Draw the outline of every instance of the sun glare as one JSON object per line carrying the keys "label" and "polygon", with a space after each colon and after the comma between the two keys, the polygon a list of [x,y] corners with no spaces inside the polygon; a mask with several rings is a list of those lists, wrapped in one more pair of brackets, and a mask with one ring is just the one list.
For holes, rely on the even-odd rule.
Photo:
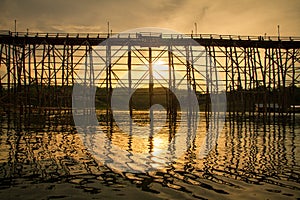
{"label": "sun glare", "polygon": [[159,60],[155,62],[152,67],[153,67],[153,75],[154,79],[159,80],[167,79],[169,78],[168,71],[168,66],[166,62]]}

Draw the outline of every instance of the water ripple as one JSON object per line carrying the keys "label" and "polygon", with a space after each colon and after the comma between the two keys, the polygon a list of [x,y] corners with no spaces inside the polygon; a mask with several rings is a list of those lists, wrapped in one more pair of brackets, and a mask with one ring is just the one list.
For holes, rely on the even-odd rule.
{"label": "water ripple", "polygon": [[[38,123],[34,120],[26,125],[6,119],[1,121],[0,148],[0,191],[26,183],[25,188],[32,184],[49,183],[49,190],[62,182],[76,185],[78,189],[91,195],[101,194],[104,186],[110,187],[116,192],[132,185],[139,190],[150,193],[160,198],[171,198],[204,199],[214,199],[259,198],[263,197],[274,198],[300,198],[300,192],[300,116],[296,116],[296,123],[281,123],[274,121],[267,123],[260,123],[245,117],[227,118],[223,131],[220,135],[217,145],[205,157],[201,156],[201,149],[207,128],[205,118],[201,118],[201,124],[195,138],[188,138],[191,140],[190,146],[184,154],[175,161],[166,164],[168,153],[175,150],[170,149],[166,151],[168,145],[176,135],[176,127],[179,123],[162,127],[159,133],[152,137],[142,137],[134,136],[123,133],[116,126],[101,126],[105,134],[102,141],[106,151],[106,155],[113,162],[126,160],[128,166],[138,165],[135,154],[141,152],[147,152],[150,156],[146,158],[144,164],[148,166],[160,166],[160,169],[146,174],[115,171],[102,163],[99,163],[85,146],[72,124],[71,116],[67,116],[54,120],[44,115],[45,124]],[[117,145],[128,153],[120,156],[112,149],[111,144]],[[134,119],[141,124],[149,123],[144,113],[140,113],[141,119]],[[61,198],[66,198],[67,196],[51,195],[48,199]]]}

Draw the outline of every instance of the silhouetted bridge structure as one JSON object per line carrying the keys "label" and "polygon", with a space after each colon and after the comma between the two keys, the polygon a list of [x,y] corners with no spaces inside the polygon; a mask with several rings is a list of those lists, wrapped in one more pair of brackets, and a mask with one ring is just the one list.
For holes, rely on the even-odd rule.
{"label": "silhouetted bridge structure", "polygon": [[[104,107],[109,110],[112,91],[118,84],[130,88],[148,88],[147,93],[149,97],[147,104],[155,104],[155,88],[173,88],[194,90],[198,96],[200,105],[204,104],[202,108],[208,111],[210,102],[208,95],[209,91],[219,92],[226,91],[227,99],[227,110],[231,112],[254,112],[258,109],[264,113],[270,113],[287,114],[295,112],[295,106],[298,102],[296,93],[299,92],[300,80],[300,37],[280,37],[203,35],[142,33],[118,34],[112,36],[105,34],[66,34],[18,33],[6,31],[0,31],[0,102],[4,110],[20,109],[24,112],[33,108],[54,107],[66,109],[72,107],[72,86],[79,80],[89,83],[96,81],[99,89],[97,94],[96,105]],[[171,96],[170,91],[166,90],[166,94],[162,94],[169,110],[174,106],[174,100]],[[215,76],[214,87],[207,83]],[[197,64],[196,59],[203,59],[204,64]],[[200,47],[190,42],[192,38]],[[218,71],[218,77],[214,74]],[[175,49],[178,53],[174,53]]]}

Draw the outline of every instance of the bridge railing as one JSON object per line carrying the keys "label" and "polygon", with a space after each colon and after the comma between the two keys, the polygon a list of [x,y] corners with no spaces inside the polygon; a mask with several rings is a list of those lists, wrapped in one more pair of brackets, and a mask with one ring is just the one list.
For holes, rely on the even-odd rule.
{"label": "bridge railing", "polygon": [[60,38],[111,38],[129,38],[133,39],[143,37],[158,37],[166,39],[191,39],[189,38],[198,39],[207,39],[240,40],[266,41],[300,41],[300,37],[292,36],[294,37],[282,36],[251,36],[229,35],[207,34],[173,34],[151,33],[123,33],[45,33],[23,32],[12,32],[8,30],[0,30],[0,36],[26,37],[48,37],[55,38],[53,37]]}

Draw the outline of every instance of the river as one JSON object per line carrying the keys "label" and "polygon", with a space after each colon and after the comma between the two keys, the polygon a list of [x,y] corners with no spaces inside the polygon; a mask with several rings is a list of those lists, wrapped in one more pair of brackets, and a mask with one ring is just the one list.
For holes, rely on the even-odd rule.
{"label": "river", "polygon": [[[100,122],[99,128],[92,134],[81,134],[76,128],[69,114],[38,115],[22,117],[2,114],[0,128],[0,199],[175,199],[300,199],[300,115],[295,113],[295,119],[290,118],[283,120],[277,116],[264,119],[262,115],[257,113],[253,116],[243,115],[227,115],[223,127],[219,130],[215,141],[209,137],[208,133],[210,129],[209,121],[202,112],[199,116],[199,125],[197,129],[184,132],[181,138],[179,131],[183,131],[179,128],[184,125],[180,118],[171,123],[163,120],[150,129],[147,111],[135,111],[133,117],[134,129],[139,126],[144,128],[132,134],[123,131],[113,123]],[[156,113],[157,117],[165,116],[160,113]],[[128,126],[126,130],[133,130]]]}

